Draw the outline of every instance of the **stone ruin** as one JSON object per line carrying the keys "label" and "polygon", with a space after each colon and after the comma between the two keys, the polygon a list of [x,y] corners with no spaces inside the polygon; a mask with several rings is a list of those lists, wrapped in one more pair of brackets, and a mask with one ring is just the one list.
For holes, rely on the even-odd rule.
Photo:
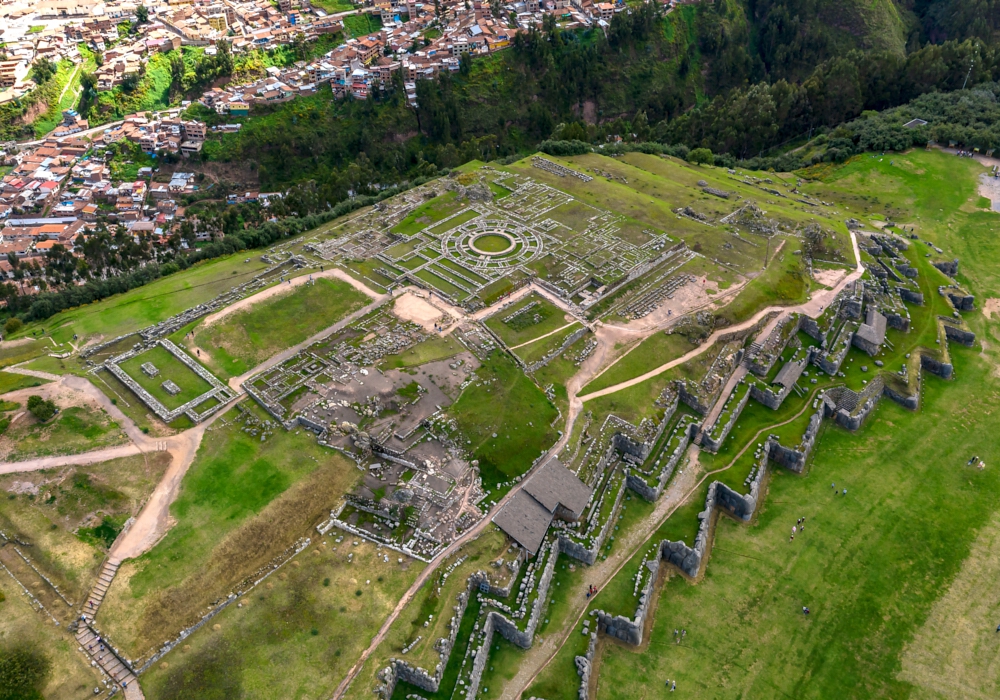
{"label": "stone ruin", "polygon": [[778,223],[766,217],[766,213],[752,200],[748,200],[745,204],[721,219],[721,223],[735,225],[757,235],[771,236],[778,232]]}

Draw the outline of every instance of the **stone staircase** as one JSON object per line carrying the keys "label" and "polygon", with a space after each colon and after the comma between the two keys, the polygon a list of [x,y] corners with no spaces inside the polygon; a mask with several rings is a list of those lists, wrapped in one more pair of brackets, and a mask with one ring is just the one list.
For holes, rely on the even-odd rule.
{"label": "stone staircase", "polygon": [[125,698],[129,700],[144,700],[136,675],[125,661],[109,642],[101,637],[93,625],[94,618],[112,582],[121,562],[110,557],[103,563],[98,579],[87,598],[77,624],[75,639],[80,647],[92,660],[92,665],[99,667],[114,683],[112,695],[123,689]]}
{"label": "stone staircase", "polygon": [[119,655],[97,633],[89,624],[80,624],[76,637],[77,642],[92,660],[92,665],[97,665],[113,680],[118,687],[124,690],[125,697],[131,700],[136,700],[143,697],[135,674]]}
{"label": "stone staircase", "polygon": [[106,594],[120,565],[120,561],[109,557],[105,562],[99,574],[98,579],[83,606],[82,613],[82,617],[88,624],[93,621],[102,601]]}

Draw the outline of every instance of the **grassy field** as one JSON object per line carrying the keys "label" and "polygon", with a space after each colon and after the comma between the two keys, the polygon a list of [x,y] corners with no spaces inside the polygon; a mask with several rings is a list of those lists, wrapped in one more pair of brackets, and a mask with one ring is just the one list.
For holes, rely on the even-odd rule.
{"label": "grassy field", "polygon": [[329,697],[376,630],[424,565],[404,556],[402,565],[394,552],[387,563],[373,544],[363,541],[355,547],[349,535],[339,546],[334,541],[340,532],[335,530],[296,558],[235,605],[227,609],[152,668],[143,678],[143,688],[148,698],[258,698]]}
{"label": "grassy field", "polygon": [[429,362],[448,358],[463,351],[464,347],[451,336],[436,336],[427,339],[400,353],[386,356],[379,365],[384,369],[400,369],[422,365]]}
{"label": "grassy field", "polygon": [[493,490],[498,483],[525,473],[540,453],[555,443],[556,431],[550,425],[557,416],[556,410],[536,385],[526,377],[508,356],[496,351],[476,373],[481,383],[469,385],[448,412],[457,421],[460,431],[471,442],[465,446],[480,463],[479,467],[484,486]]}
{"label": "grassy field", "polygon": [[[754,526],[747,528],[722,518],[704,580],[695,587],[677,578],[663,589],[648,651],[641,654],[609,645],[602,660],[599,698],[635,697],[661,686],[663,678],[677,679],[679,688],[702,697],[729,697],[734,690],[746,695],[809,697],[902,697],[916,690],[900,678],[902,652],[921,630],[936,599],[948,589],[982,529],[990,524],[999,505],[997,470],[982,471],[964,466],[970,455],[978,454],[990,465],[1000,457],[988,436],[1000,395],[998,381],[990,378],[989,364],[964,351],[955,357],[959,379],[952,384],[930,379],[925,383],[923,410],[915,415],[888,401],[882,403],[875,418],[855,434],[828,427],[818,444],[808,476],[798,477],[774,470],[765,504]],[[966,631],[987,646],[978,652],[995,658],[1000,648],[993,632],[999,604],[968,621]],[[810,529],[789,543],[790,528],[804,515]],[[981,668],[971,679],[995,688],[996,676]],[[684,645],[675,645],[671,638],[674,627],[688,630]],[[849,489],[847,496],[834,496],[831,481]],[[933,666],[919,675],[932,679]],[[801,606],[810,606],[810,616],[803,616]],[[949,435],[963,435],[961,440],[941,439]]]}
{"label": "grassy field", "polygon": [[49,380],[41,379],[40,378],[0,371],[0,395],[21,389],[39,386],[48,383]]}
{"label": "grassy field", "polygon": [[590,393],[639,376],[696,348],[688,339],[678,334],[670,335],[663,332],[657,332],[645,339],[581,390],[582,394]]}
{"label": "grassy field", "polygon": [[100,621],[119,644],[137,657],[196,621],[204,607],[230,591],[234,586],[273,558],[325,517],[338,498],[352,486],[359,472],[339,454],[318,446],[313,435],[279,429],[265,442],[242,431],[243,424],[234,412],[227,423],[213,424],[182,483],[180,493],[170,510],[177,523],[152,551],[123,565],[100,611]]}
{"label": "grassy field", "polygon": [[89,664],[85,656],[77,651],[75,640],[62,628],[57,628],[47,616],[32,609],[19,586],[4,571],[0,574],[0,655],[6,651],[21,648],[34,649],[47,661],[50,669],[42,685],[42,695],[6,695],[12,698],[26,698],[43,697],[47,700],[74,700],[93,695],[93,688],[99,685],[100,676]]}
{"label": "grassy field", "polygon": [[[211,385],[163,346],[157,345],[150,349],[123,362],[120,366],[132,379],[170,410],[180,407],[211,389]],[[156,367],[159,373],[151,377],[142,371],[141,365],[149,362]],[[172,395],[161,386],[167,381],[173,381],[180,389],[179,393]]]}
{"label": "grassy field", "polygon": [[198,327],[194,333],[194,345],[203,350],[199,358],[222,376],[235,376],[245,373],[279,352],[300,342],[335,323],[368,303],[369,298],[342,280],[319,278],[312,284],[301,285],[290,292],[263,301],[247,309],[236,312],[207,327]]}
{"label": "grassy field", "polygon": [[245,254],[237,255],[201,262],[185,271],[174,274],[132,291],[58,314],[44,321],[26,325],[25,329],[18,333],[18,337],[31,336],[36,333],[50,335],[59,343],[67,342],[77,335],[76,343],[80,345],[97,337],[110,338],[148,326],[197,304],[205,302],[241,283],[249,280],[266,266],[258,257],[252,257],[247,263]]}
{"label": "grassy field", "polygon": [[[126,518],[135,514],[158,482],[170,461],[167,453],[155,453],[148,456],[128,457],[92,465],[44,470],[28,474],[11,474],[0,476],[0,489],[6,496],[0,500],[0,528],[24,541],[32,544],[31,557],[71,599],[81,599],[92,584],[109,543],[103,536],[113,538]],[[39,495],[10,493],[14,481],[32,483],[38,487]]]}
{"label": "grassy field", "polygon": [[19,461],[38,456],[74,454],[125,443],[128,439],[116,423],[102,409],[74,406],[62,409],[56,416],[45,423],[39,423],[31,414],[26,413],[12,424],[0,439],[0,449],[6,461]]}

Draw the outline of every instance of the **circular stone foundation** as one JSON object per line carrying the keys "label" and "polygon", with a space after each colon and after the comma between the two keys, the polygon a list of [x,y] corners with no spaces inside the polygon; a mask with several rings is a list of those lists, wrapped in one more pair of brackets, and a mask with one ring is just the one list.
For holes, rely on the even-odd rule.
{"label": "circular stone foundation", "polygon": [[513,236],[502,232],[486,232],[469,240],[467,245],[475,252],[481,255],[494,256],[507,254],[514,249],[516,245],[516,241]]}

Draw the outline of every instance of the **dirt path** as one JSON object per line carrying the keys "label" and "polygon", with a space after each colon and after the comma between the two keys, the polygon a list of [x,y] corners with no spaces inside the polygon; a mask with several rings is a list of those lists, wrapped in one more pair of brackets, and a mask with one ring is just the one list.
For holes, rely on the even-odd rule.
{"label": "dirt path", "polygon": [[206,316],[202,323],[202,328],[206,328],[232,314],[251,307],[276,296],[291,292],[314,279],[323,278],[335,278],[345,282],[373,299],[379,299],[381,295],[338,268],[333,268],[319,272],[315,272],[291,278],[282,283],[269,287],[255,294],[240,300],[210,315]]}
{"label": "dirt path", "polygon": [[864,272],[864,268],[861,262],[856,235],[851,231],[851,238],[857,262],[856,269],[840,281],[834,288],[815,292],[809,301],[793,306],[773,306],[762,309],[749,319],[741,323],[717,330],[703,343],[684,355],[668,362],[642,375],[580,397],[580,401],[584,402],[634,386],[693,359],[710,348],[720,336],[753,326],[768,314],[778,310],[781,314],[794,313],[801,313],[814,318],[818,317],[826,307],[847,284],[859,279]]}
{"label": "dirt path", "polygon": [[574,321],[547,333],[526,342],[513,346],[509,347],[510,351],[516,349],[529,345],[538,341],[556,334],[569,328],[581,322],[575,320]]}

